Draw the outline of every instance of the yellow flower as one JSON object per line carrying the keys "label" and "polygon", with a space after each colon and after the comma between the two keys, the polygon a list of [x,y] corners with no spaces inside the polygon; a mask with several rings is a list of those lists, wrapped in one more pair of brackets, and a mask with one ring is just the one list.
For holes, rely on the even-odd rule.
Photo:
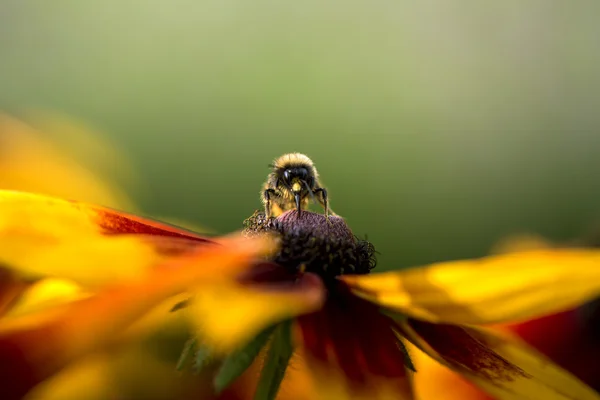
{"label": "yellow flower", "polygon": [[[0,115],[0,249],[0,383],[3,399],[19,398],[35,386],[34,398],[82,398],[81,386],[85,385],[99,396],[123,396],[122,389],[109,384],[111,369],[119,368],[119,359],[139,357],[142,345],[128,341],[128,347],[119,345],[127,339],[142,340],[140,335],[167,322],[171,325],[177,321],[169,311],[180,299],[177,295],[190,289],[236,274],[255,258],[268,242],[235,238],[204,238],[192,232],[103,207],[36,194],[8,190],[26,190],[68,198],[83,199],[115,207],[132,209],[132,203],[107,177],[108,170],[116,167],[119,174],[132,175],[118,153],[79,123],[56,115],[37,113],[33,121],[42,131],[6,115]],[[161,391],[177,382],[178,389],[169,391],[172,396],[182,395],[186,389],[182,379],[173,373],[152,380],[158,384],[145,386]],[[156,374],[170,365],[147,355],[138,371],[142,374]],[[70,145],[76,150],[78,157],[66,150]]]}
{"label": "yellow flower", "polygon": [[74,360],[112,342],[124,330],[164,300],[202,284],[213,283],[236,275],[242,271],[261,253],[269,250],[271,245],[269,239],[223,238],[208,239],[174,227],[96,206],[22,192],[0,191],[0,264],[23,279],[34,280],[55,276],[69,279],[93,291],[93,295],[64,305],[24,316],[0,320],[0,382],[5,398],[18,398],[34,386]]}
{"label": "yellow flower", "polygon": [[[0,189],[9,190],[22,190],[67,198],[72,198],[122,209],[133,209],[132,201],[108,178],[110,168],[117,168],[120,176],[130,177],[127,183],[131,184],[133,173],[121,155],[100,136],[81,123],[57,114],[39,111],[28,113],[30,124],[0,112]],[[78,286],[62,280],[54,280],[47,282],[39,283],[43,290],[33,290],[34,296],[29,295],[26,307],[20,303],[18,312],[25,310],[30,306],[38,307],[37,303],[44,304],[66,300],[80,295]],[[0,316],[8,311],[24,292],[28,291],[32,282],[18,279],[12,271],[0,269]],[[74,151],[66,151],[70,146]]]}
{"label": "yellow flower", "polygon": [[[580,249],[546,249],[499,255],[479,259],[440,263],[401,271],[371,274],[373,252],[369,244],[356,239],[342,218],[304,212],[300,215],[291,210],[270,223],[262,223],[256,216],[250,223],[249,233],[278,232],[281,242],[281,251],[249,272],[240,283],[223,282],[196,296],[188,311],[197,321],[199,341],[215,353],[226,358],[215,380],[218,387],[229,382],[258,350],[266,351],[262,376],[258,383],[257,398],[274,398],[294,346],[303,355],[314,382],[314,394],[322,398],[413,399],[412,364],[404,343],[411,343],[428,355],[473,382],[497,399],[599,399],[596,392],[537,352],[513,338],[482,327],[489,324],[522,320],[572,308],[600,294],[600,251]],[[323,302],[315,310],[315,299]]]}

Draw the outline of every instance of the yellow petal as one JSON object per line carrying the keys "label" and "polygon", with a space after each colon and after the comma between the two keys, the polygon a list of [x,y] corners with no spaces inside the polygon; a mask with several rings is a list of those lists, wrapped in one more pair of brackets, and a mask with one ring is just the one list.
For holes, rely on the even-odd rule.
{"label": "yellow petal", "polygon": [[[42,115],[38,113],[36,117],[37,124],[42,130],[38,130],[27,124],[0,113],[0,188],[5,189],[32,191],[60,197],[73,198],[114,207],[124,207],[132,210],[132,202],[106,177],[105,168],[100,168],[100,164],[117,166],[119,176],[130,175],[130,168],[125,164],[124,159],[113,147],[101,140],[100,136],[87,128],[79,126],[69,119],[49,114]],[[52,134],[55,131],[61,135]]]}
{"label": "yellow petal", "polygon": [[18,303],[23,294],[28,290],[32,283],[21,280],[13,271],[0,267],[0,316],[3,316],[8,312]]}
{"label": "yellow petal", "polygon": [[[17,271],[26,277],[37,278],[48,276],[70,279],[85,285],[99,285],[136,277],[163,259],[167,250],[172,254],[174,242],[183,243],[183,250],[188,245],[188,241],[205,242],[210,241],[189,232],[135,216],[91,205],[23,192],[0,191],[0,263],[10,269]],[[135,235],[153,235],[159,239],[151,241],[144,237]],[[169,248],[163,245],[168,242]]]}
{"label": "yellow petal", "polygon": [[494,331],[443,324],[434,324],[409,319],[401,323],[402,333],[423,351],[436,360],[458,372],[498,400],[599,400],[600,396],[598,393],[570,374],[554,364],[547,358],[515,339],[504,336]]}
{"label": "yellow petal", "polygon": [[0,386],[7,397],[21,395],[69,363],[118,339],[122,332],[164,300],[186,290],[191,286],[228,279],[238,274],[263,252],[271,249],[272,243],[264,238],[250,239],[230,239],[221,245],[207,246],[199,249],[192,255],[181,257],[160,268],[153,270],[138,280],[105,289],[91,297],[70,303],[59,309],[7,320],[0,327],[0,358],[5,368],[0,367]]}
{"label": "yellow petal", "polygon": [[11,318],[37,312],[87,297],[91,293],[86,293],[80,286],[71,281],[60,279],[49,278],[43,279],[32,284],[22,295],[10,310],[4,317]]}
{"label": "yellow petal", "polygon": [[189,308],[190,317],[196,322],[199,337],[216,352],[225,354],[237,348],[245,343],[269,325],[302,314],[311,312],[321,307],[324,301],[325,295],[324,287],[320,279],[307,278],[293,287],[287,287],[288,291],[278,291],[271,289],[263,289],[257,286],[252,287],[230,282],[208,288],[203,288],[195,293]]}
{"label": "yellow petal", "polygon": [[356,294],[380,305],[414,317],[431,321],[470,324],[488,324],[520,320],[550,314],[572,308],[594,298],[600,294],[600,250],[555,249],[531,251],[499,255],[478,259],[439,263],[409,270],[369,275],[346,276],[342,278]]}

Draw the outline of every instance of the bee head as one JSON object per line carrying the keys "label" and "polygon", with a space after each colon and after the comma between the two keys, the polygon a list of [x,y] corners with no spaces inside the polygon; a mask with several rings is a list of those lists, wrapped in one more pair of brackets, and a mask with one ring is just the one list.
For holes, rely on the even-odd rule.
{"label": "bee head", "polygon": [[283,170],[282,177],[282,182],[287,188],[293,192],[300,192],[307,189],[312,187],[313,179],[307,167],[291,167]]}
{"label": "bee head", "polygon": [[302,198],[311,191],[314,185],[314,176],[311,171],[307,166],[290,166],[282,169],[280,180],[285,187],[292,192],[296,203],[297,210],[300,210],[300,206]]}

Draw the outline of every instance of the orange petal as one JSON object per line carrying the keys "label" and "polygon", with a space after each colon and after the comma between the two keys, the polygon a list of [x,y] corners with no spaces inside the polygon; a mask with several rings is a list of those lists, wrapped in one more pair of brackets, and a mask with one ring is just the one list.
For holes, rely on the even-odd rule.
{"label": "orange petal", "polygon": [[0,263],[26,276],[35,278],[50,276],[66,278],[88,285],[96,285],[135,277],[163,259],[165,255],[187,250],[194,245],[209,243],[213,241],[180,229],[127,214],[95,206],[24,192],[0,191]]}
{"label": "orange petal", "polygon": [[462,327],[454,325],[436,324],[409,319],[401,324],[403,334],[428,355],[463,375],[498,400],[536,399],[553,400],[600,400],[599,394],[540,354],[521,343],[489,330]]}
{"label": "orange petal", "polygon": [[110,343],[125,329],[165,299],[201,283],[206,284],[232,277],[248,266],[251,261],[264,252],[271,249],[272,243],[264,238],[254,239],[230,239],[222,245],[202,247],[194,254],[173,260],[162,268],[154,270],[140,280],[103,290],[95,296],[68,304],[62,310],[6,321],[0,328],[0,384],[4,398],[18,398],[39,382],[78,358]]}
{"label": "orange petal", "polygon": [[[329,298],[322,310],[299,317],[298,322],[301,332],[304,352],[318,386],[328,386],[333,378],[338,383],[337,396],[345,392],[348,398],[391,399],[413,399],[409,375],[406,366],[406,354],[401,350],[403,346],[392,329],[392,321],[380,313],[377,307],[351,295],[335,294]],[[316,391],[322,392],[323,388]]]}
{"label": "orange petal", "polygon": [[404,314],[433,322],[444,322],[462,324],[490,324],[508,321],[516,321],[549,314],[576,307],[600,294],[600,250],[549,249],[498,255],[480,259],[445,262],[407,270],[368,275],[342,276],[356,294],[382,306],[399,311]]}
{"label": "orange petal", "polygon": [[305,274],[303,278],[293,284],[285,285],[285,290],[279,291],[272,287],[248,286],[242,284],[229,282],[209,288],[203,288],[195,293],[189,309],[190,316],[196,323],[199,337],[217,353],[227,353],[237,348],[247,342],[255,335],[268,326],[277,322],[319,309],[323,304],[325,296],[324,286],[320,279],[311,274]]}

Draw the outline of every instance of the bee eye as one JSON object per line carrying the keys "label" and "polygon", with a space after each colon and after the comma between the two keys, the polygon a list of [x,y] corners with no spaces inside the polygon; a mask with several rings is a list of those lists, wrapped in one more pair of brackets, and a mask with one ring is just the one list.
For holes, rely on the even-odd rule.
{"label": "bee eye", "polygon": [[289,170],[285,170],[283,174],[283,177],[285,181],[289,181],[290,177],[292,171],[288,169]]}

